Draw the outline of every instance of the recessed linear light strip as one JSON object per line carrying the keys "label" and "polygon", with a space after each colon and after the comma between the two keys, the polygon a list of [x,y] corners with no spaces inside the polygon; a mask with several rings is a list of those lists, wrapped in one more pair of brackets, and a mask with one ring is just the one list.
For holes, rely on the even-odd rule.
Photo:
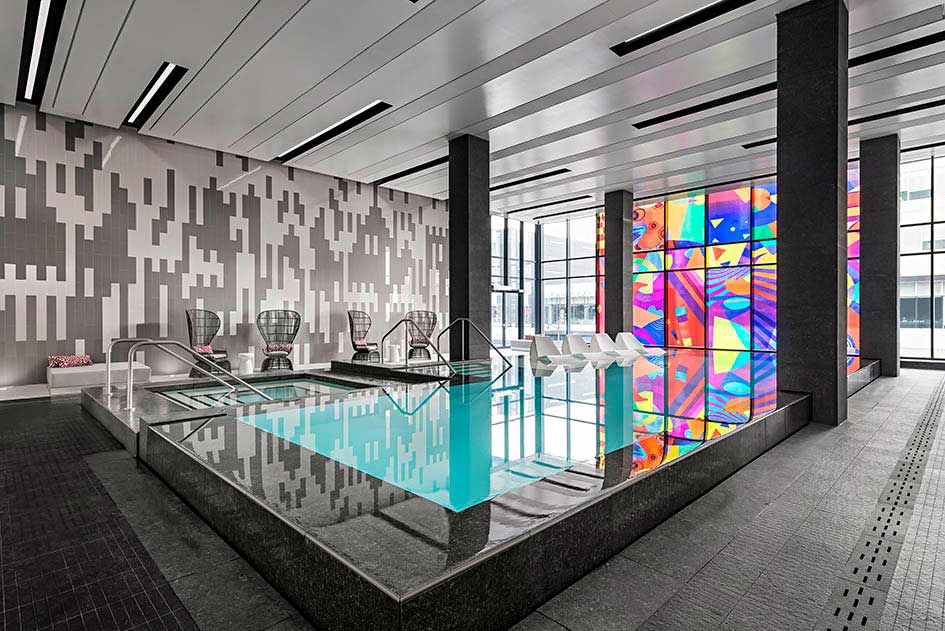
{"label": "recessed linear light strip", "polygon": [[569,168],[560,168],[548,172],[503,183],[490,187],[490,191],[495,191],[526,183],[527,183],[571,172]]}
{"label": "recessed linear light strip", "polygon": [[[945,99],[938,100],[888,111],[866,116],[848,121],[848,126],[856,125],[908,114],[933,108],[945,106]],[[746,143],[741,146],[745,149],[750,149],[766,145],[777,143],[777,137]]]}
{"label": "recessed linear light strip", "polygon": [[604,205],[597,205],[583,208],[565,211],[544,215],[533,217],[532,219],[536,221],[542,219],[555,217],[593,210],[598,210],[604,208]]}
{"label": "recessed linear light strip", "polygon": [[589,194],[557,201],[547,202],[511,211],[504,213],[505,215],[509,215],[548,207],[592,198]]}
{"label": "recessed linear light strip", "polygon": [[187,68],[165,60],[160,66],[145,88],[142,94],[132,107],[123,124],[141,129],[160,104],[171,92],[187,71]]}
{"label": "recessed linear light strip", "polygon": [[692,28],[752,3],[755,0],[718,0],[702,8],[698,9],[611,47],[612,51],[619,56],[624,56],[657,42]]}
{"label": "recessed linear light strip", "polygon": [[380,100],[376,100],[369,104],[295,145],[275,158],[280,161],[286,162],[306,153],[315,147],[363,123],[391,107],[391,105]]}
{"label": "recessed linear light strip", "polygon": [[432,168],[449,162],[449,156],[447,155],[429,161],[382,178],[373,183],[376,187],[411,175],[425,171]]}
{"label": "recessed linear light strip", "polygon": [[24,95],[27,100],[32,99],[43,41],[46,29],[50,5],[50,0],[40,0],[39,12],[33,40],[31,56]]}
{"label": "recessed linear light strip", "polygon": [[30,0],[27,7],[19,67],[19,76],[17,90],[17,98],[23,101],[38,105],[42,98],[64,12],[65,0]]}
{"label": "recessed linear light strip", "polygon": [[172,72],[177,66],[173,63],[167,63],[156,82],[155,81],[132,113],[128,118],[129,123],[134,124],[142,112],[160,88],[170,76]]}

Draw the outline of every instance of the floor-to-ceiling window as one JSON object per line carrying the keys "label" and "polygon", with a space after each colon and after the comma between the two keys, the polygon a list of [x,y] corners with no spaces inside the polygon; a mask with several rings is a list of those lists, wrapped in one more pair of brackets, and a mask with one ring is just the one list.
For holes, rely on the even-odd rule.
{"label": "floor-to-ceiling window", "polygon": [[943,285],[945,281],[945,199],[938,200],[945,180],[945,160],[937,157],[904,162],[900,168],[900,276],[899,283],[901,356],[909,358],[930,358],[945,359],[945,332],[943,328]]}
{"label": "floor-to-ceiling window", "polygon": [[581,217],[541,224],[541,284],[542,330],[544,334],[559,338],[567,334],[578,334],[587,337],[598,331],[598,289],[601,271],[598,262],[598,215],[589,215]]}
{"label": "floor-to-ceiling window", "polygon": [[497,216],[492,216],[491,298],[492,310],[491,338],[495,346],[506,347],[524,335],[535,332],[535,224]]}

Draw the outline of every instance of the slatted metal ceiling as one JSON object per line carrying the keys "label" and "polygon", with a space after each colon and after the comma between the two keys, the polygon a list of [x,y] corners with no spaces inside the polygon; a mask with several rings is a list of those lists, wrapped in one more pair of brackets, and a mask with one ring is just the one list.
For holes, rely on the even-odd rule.
{"label": "slatted metal ceiling", "polygon": [[[761,87],[776,81],[776,14],[804,0],[756,0],[620,57],[610,47],[712,4],[712,0],[390,0],[206,0],[197,4],[187,0],[68,0],[42,104],[44,111],[118,127],[164,60],[184,66],[189,70],[143,126],[140,133],[269,160],[378,99],[393,107],[287,162],[296,167],[372,182],[444,157],[449,139],[465,132],[491,139],[492,211],[527,218],[600,204],[606,189],[631,186],[638,196],[775,171],[776,145],[750,145],[776,136],[776,94]],[[874,119],[879,114],[945,99],[945,42],[936,42],[850,68],[850,119],[872,118],[850,127],[850,154],[857,156],[859,138],[899,130],[906,148],[945,139],[945,104]],[[942,3],[931,0],[851,0],[851,58],[945,32]],[[19,59],[24,28],[23,1],[0,2],[0,50],[6,59]],[[397,189],[448,198],[447,166],[441,163],[390,182]],[[11,104],[16,97],[17,63],[0,65],[0,100]]]}

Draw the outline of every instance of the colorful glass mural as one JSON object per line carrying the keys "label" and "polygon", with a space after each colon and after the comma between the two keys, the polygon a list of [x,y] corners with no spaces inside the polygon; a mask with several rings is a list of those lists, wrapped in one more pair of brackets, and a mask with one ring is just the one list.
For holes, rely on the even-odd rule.
{"label": "colorful glass mural", "polygon": [[705,341],[705,270],[688,270],[686,271],[666,272],[666,310],[665,314],[666,326],[665,342],[667,346],[704,347]]}
{"label": "colorful glass mural", "polygon": [[847,275],[847,361],[848,372],[852,372],[858,369],[861,344],[860,325],[860,176],[859,168],[851,168],[848,172],[847,207],[847,250],[848,254]]}
{"label": "colorful glass mural", "polygon": [[775,179],[766,182],[754,183],[752,189],[752,238],[756,240],[767,239],[775,239],[777,235],[777,185]]}
{"label": "colorful glass mural", "polygon": [[751,350],[751,270],[748,266],[731,268],[709,269],[707,273],[706,284],[708,315],[707,321],[708,335],[707,344],[708,348],[739,350]]}
{"label": "colorful glass mural", "polygon": [[645,345],[664,346],[664,309],[665,305],[664,272],[658,273],[639,273],[633,275],[633,334]]}
{"label": "colorful glass mural", "polygon": [[666,244],[667,248],[698,246],[705,244],[705,196],[703,192],[697,191],[682,196],[669,199],[666,206],[667,221]]}
{"label": "colorful glass mural", "polygon": [[751,187],[743,187],[712,192],[708,196],[708,244],[743,242],[751,239]]}
{"label": "colorful glass mural", "polygon": [[776,351],[776,314],[777,280],[776,266],[767,265],[765,266],[755,266],[752,270],[752,282],[753,306],[752,310],[753,338],[752,349],[762,351]]}
{"label": "colorful glass mural", "polygon": [[661,200],[655,203],[635,206],[632,213],[633,227],[633,248],[636,251],[663,249],[665,234],[664,223],[664,204]]}

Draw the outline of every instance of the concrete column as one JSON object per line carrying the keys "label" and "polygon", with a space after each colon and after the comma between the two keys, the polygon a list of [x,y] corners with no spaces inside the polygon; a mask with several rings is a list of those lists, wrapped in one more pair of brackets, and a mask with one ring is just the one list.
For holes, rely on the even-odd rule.
{"label": "concrete column", "polygon": [[846,220],[848,50],[848,11],[844,0],[812,0],[777,15],[778,82],[777,145],[778,181],[778,284],[777,295],[778,347],[778,384],[781,389],[812,393],[814,422],[837,425],[847,418],[846,338],[846,275],[847,255]]}
{"label": "concrete column", "polygon": [[[449,141],[449,302],[450,318],[467,317],[478,326],[486,336],[491,335],[491,284],[490,280],[491,260],[491,222],[489,202],[489,141],[467,135]],[[452,358],[481,359],[489,357],[489,345],[474,332],[465,334],[465,349],[459,325],[450,334],[450,350]]]}
{"label": "concrete column", "polygon": [[860,141],[861,216],[860,265],[860,286],[862,357],[869,359],[880,359],[882,376],[899,376],[899,300],[898,296],[899,252],[898,234],[900,219],[900,138],[897,134]]}
{"label": "concrete column", "polygon": [[606,332],[612,337],[622,331],[632,331],[632,229],[633,192],[624,190],[605,192],[605,278],[604,323]]}

